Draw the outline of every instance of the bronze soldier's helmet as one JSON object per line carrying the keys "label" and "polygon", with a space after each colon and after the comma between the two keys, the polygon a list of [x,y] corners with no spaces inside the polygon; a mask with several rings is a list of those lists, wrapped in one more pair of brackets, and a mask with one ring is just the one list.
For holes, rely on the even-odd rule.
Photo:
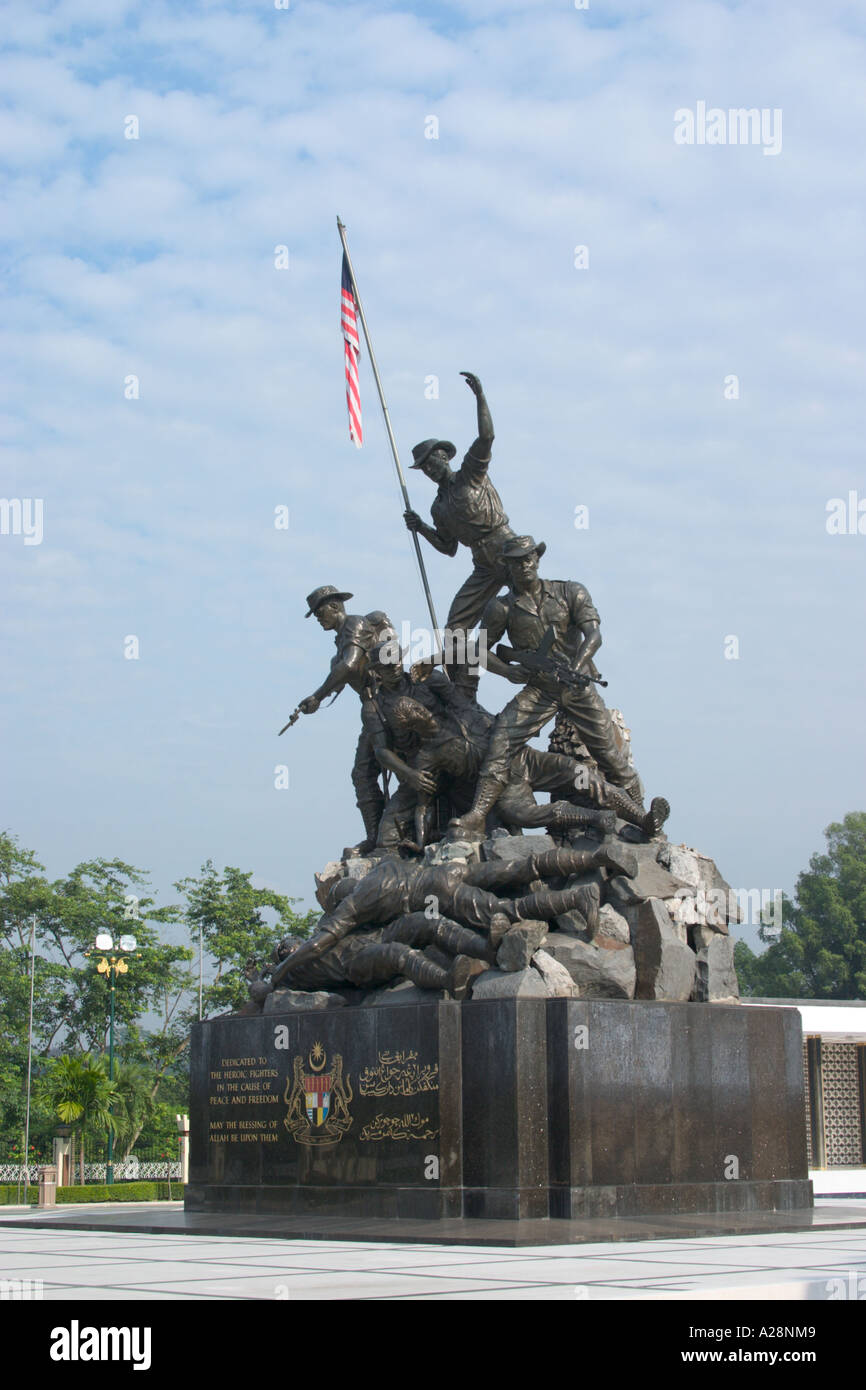
{"label": "bronze soldier's helmet", "polygon": [[444,450],[450,460],[456,453],[456,446],[449,441],[429,439],[414,446],[412,451],[414,461],[410,467],[414,469],[420,468],[431,453],[438,449]]}
{"label": "bronze soldier's helmet", "polygon": [[404,656],[397,634],[392,631],[390,635],[373,647],[370,652],[368,660],[371,668],[390,667],[398,666],[403,670]]}
{"label": "bronze soldier's helmet", "polygon": [[316,589],[306,597],[309,610],[304,616],[308,618],[313,615],[321,604],[329,599],[344,602],[352,598],[353,594],[339,591],[332,585],[324,585]]}
{"label": "bronze soldier's helmet", "polygon": [[535,551],[540,558],[546,552],[546,542],[536,542],[532,536],[525,535],[514,537],[506,541],[500,552],[500,558],[504,560],[512,558],[518,559]]}

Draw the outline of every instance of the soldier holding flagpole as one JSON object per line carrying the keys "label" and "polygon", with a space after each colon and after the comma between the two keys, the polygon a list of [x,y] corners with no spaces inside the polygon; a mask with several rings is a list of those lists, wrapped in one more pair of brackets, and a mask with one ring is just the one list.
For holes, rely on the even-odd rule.
{"label": "soldier holding flagpole", "polygon": [[470,372],[460,372],[476,398],[478,434],[456,473],[449,466],[457,451],[451,441],[428,439],[414,446],[412,469],[419,469],[439,487],[431,508],[434,525],[429,527],[414,510],[407,509],[403,518],[414,535],[420,534],[440,553],[454,557],[461,543],[470,548],[474,568],[453,599],[446,621],[454,664],[462,664],[457,652],[462,652],[465,663],[469,636],[489,602],[508,582],[501,556],[502,547],[515,536],[497,491],[490,480],[489,471],[494,433],[490,410],[479,378]]}

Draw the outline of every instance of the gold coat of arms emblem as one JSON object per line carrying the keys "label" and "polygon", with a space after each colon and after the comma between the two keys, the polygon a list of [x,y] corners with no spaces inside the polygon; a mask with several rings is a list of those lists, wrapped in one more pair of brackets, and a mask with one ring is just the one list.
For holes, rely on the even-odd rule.
{"label": "gold coat of arms emblem", "polygon": [[284,1099],[288,1108],[283,1123],[297,1143],[322,1146],[337,1143],[353,1124],[348,1108],[353,1098],[349,1075],[343,1073],[343,1060],[341,1054],[334,1054],[330,1066],[322,1042],[315,1042],[306,1059],[308,1070],[304,1067],[304,1057],[296,1056],[293,1060],[293,1077],[286,1080]]}

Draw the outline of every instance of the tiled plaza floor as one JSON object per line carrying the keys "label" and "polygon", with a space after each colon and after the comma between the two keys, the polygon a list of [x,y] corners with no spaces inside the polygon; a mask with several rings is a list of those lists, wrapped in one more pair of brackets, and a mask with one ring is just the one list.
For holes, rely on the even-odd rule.
{"label": "tiled plaza floor", "polygon": [[780,1299],[848,1299],[866,1294],[866,1229],[525,1248],[392,1244],[41,1229],[35,1212],[32,1224],[12,1226],[13,1212],[0,1214],[0,1292],[56,1300],[237,1300],[432,1300]]}

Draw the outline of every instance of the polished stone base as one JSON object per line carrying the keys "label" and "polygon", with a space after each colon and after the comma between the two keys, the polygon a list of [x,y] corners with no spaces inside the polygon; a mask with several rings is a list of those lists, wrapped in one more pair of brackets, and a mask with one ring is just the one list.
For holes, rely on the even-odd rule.
{"label": "polished stone base", "polygon": [[508,999],[220,1019],[194,1026],[192,1047],[191,1166],[186,1202],[187,1212],[405,1221],[562,1221],[801,1211],[812,1204],[807,1172],[800,1024],[796,1011],[653,1002]]}
{"label": "polished stone base", "polygon": [[19,1216],[0,1213],[0,1227],[89,1230],[176,1236],[217,1236],[268,1240],[354,1242],[485,1247],[554,1246],[759,1235],[848,1231],[862,1232],[866,1227],[866,1213],[862,1205],[819,1199],[815,1205],[796,1210],[705,1213],[670,1213],[659,1216],[523,1220],[519,1221],[446,1218],[437,1221],[367,1218],[315,1213],[304,1216],[285,1216],[271,1212],[258,1214],[187,1211],[177,1204],[145,1203],[108,1206],[78,1204],[53,1209],[49,1215],[33,1209]]}
{"label": "polished stone base", "polygon": [[[538,1206],[538,1189],[492,1188],[443,1188],[419,1192],[417,1188],[394,1186],[367,1188],[328,1186],[287,1187],[263,1185],[254,1187],[190,1185],[186,1188],[185,1207],[188,1212],[277,1213],[289,1217],[337,1212],[352,1219],[441,1220],[460,1218],[500,1221],[529,1219]],[[551,1217],[561,1220],[723,1213],[786,1212],[807,1210],[813,1201],[810,1181],[782,1181],[761,1183],[682,1184],[552,1189],[545,1193]]]}

